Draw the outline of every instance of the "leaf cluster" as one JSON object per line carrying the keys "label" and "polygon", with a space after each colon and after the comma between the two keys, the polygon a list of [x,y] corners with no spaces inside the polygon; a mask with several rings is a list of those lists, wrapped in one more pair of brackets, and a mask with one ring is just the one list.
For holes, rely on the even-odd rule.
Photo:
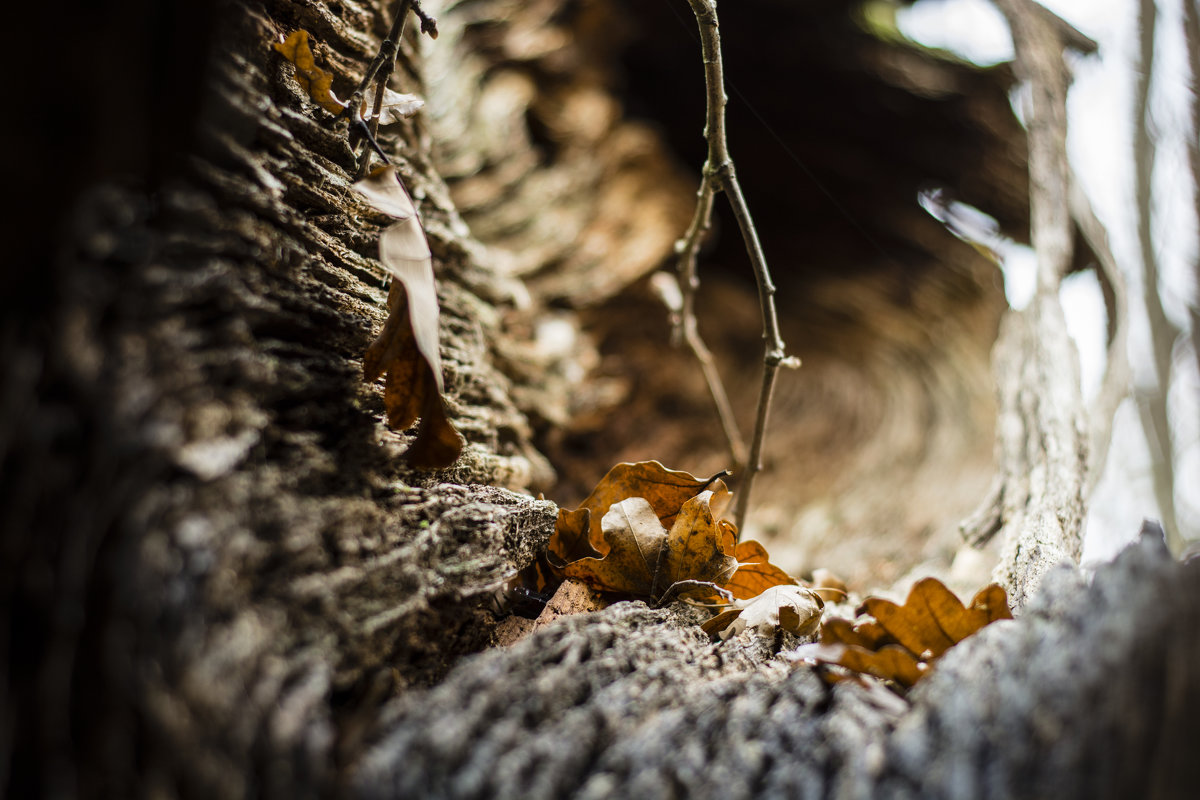
{"label": "leaf cluster", "polygon": [[822,624],[820,643],[800,647],[793,653],[796,658],[822,665],[835,665],[853,672],[891,681],[903,688],[910,688],[927,673],[931,665],[947,650],[992,622],[1012,618],[1003,588],[994,583],[979,591],[967,607],[939,580],[929,577],[915,583],[902,606],[878,597],[867,598],[857,611],[856,621],[832,617]]}
{"label": "leaf cluster", "polygon": [[647,600],[660,606],[678,597],[703,602],[749,600],[772,586],[795,583],[787,574],[770,563],[765,550],[757,541],[738,542],[737,527],[722,516],[733,496],[723,481],[724,472],[706,479],[665,467],[656,460],[615,465],[576,510],[561,509],[543,561],[524,575],[524,581],[543,592],[569,577],[578,580],[603,593]]}

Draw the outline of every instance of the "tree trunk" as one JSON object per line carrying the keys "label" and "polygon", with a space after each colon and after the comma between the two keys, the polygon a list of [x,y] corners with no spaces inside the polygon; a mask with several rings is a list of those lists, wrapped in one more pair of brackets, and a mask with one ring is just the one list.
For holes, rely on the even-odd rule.
{"label": "tree trunk", "polygon": [[[386,274],[376,259],[377,222],[349,189],[356,163],[345,131],[307,99],[271,43],[303,27],[342,94],[362,75],[390,21],[374,4],[270,1],[173,10],[131,0],[99,13],[63,14],[61,48],[42,56],[46,86],[67,87],[87,76],[104,90],[53,116],[56,98],[39,97],[12,153],[29,153],[27,205],[57,214],[16,216],[19,262],[0,335],[0,524],[3,528],[0,783],[11,797],[591,796],[1179,796],[1199,778],[1187,751],[1200,719],[1199,563],[1175,564],[1152,533],[1090,582],[1069,566],[1052,573],[1016,622],[997,624],[950,652],[908,697],[849,681],[828,687],[810,667],[788,663],[771,641],[713,647],[697,626],[701,611],[628,602],[554,623],[508,649],[495,649],[494,592],[546,545],[558,506],[525,493],[556,485],[564,503],[631,449],[700,471],[722,452],[704,396],[690,396],[695,366],[672,352],[641,280],[664,260],[688,216],[698,158],[679,138],[703,117],[672,104],[675,85],[702,88],[698,55],[668,36],[657,11],[603,1],[446,4],[437,42],[408,32],[395,86],[427,97],[427,112],[380,137],[418,205],[436,262],[448,408],[468,447],[453,468],[431,473],[408,470],[401,457],[413,434],[386,429],[380,388],[361,381],[361,355],[385,318]],[[744,176],[757,170],[769,249],[807,248],[781,281],[793,302],[789,335],[809,346],[776,454],[781,476],[762,516],[779,520],[805,512],[818,542],[796,558],[808,570],[827,553],[867,589],[869,568],[848,561],[855,546],[885,584],[928,556],[954,554],[946,533],[988,484],[992,406],[985,368],[1003,304],[991,264],[914,209],[915,189],[931,176],[1014,231],[1025,225],[1023,143],[983,132],[982,118],[1016,136],[1004,99],[1005,77],[931,61],[857,28],[840,3],[803,10],[765,1],[726,15],[753,32],[727,55],[731,65],[785,29],[804,41],[758,52],[800,60],[762,73],[767,88],[827,69],[834,78],[804,83],[829,117],[797,160],[812,159],[820,187],[851,188],[829,208],[770,170],[774,156],[739,161]],[[741,346],[759,350],[745,286],[728,274],[706,320],[736,390]],[[891,141],[832,103],[847,94],[887,101],[913,128]],[[66,163],[57,149],[72,122],[89,138]],[[116,56],[99,63],[89,55],[99,36]],[[864,165],[862,153],[887,144],[898,150]],[[805,125],[804,105],[775,128]],[[658,106],[658,127],[630,116]],[[859,543],[828,541],[849,524]],[[637,85],[618,87],[621,62]],[[906,160],[904,140],[928,147]]]}

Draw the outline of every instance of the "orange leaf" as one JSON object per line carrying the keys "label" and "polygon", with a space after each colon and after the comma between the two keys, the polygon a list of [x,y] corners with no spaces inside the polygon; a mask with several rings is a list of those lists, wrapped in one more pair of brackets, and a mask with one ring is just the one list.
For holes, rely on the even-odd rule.
{"label": "orange leaf", "polygon": [[686,472],[668,469],[657,461],[623,462],[613,466],[579,508],[590,510],[589,538],[594,549],[603,552],[604,542],[600,527],[603,518],[613,504],[630,497],[642,497],[649,502],[664,527],[671,526],[682,505],[716,480],[720,475],[707,479],[700,479]]}
{"label": "orange leaf", "polygon": [[854,671],[893,681],[906,688],[911,687],[929,670],[928,665],[920,662],[905,649],[895,645],[888,645],[875,652],[852,645],[820,643],[802,646],[793,651],[793,658],[820,663],[838,665]]}
{"label": "orange leaf", "polygon": [[295,66],[295,77],[297,82],[308,95],[312,101],[334,115],[340,114],[347,105],[336,98],[331,89],[333,77],[332,73],[317,67],[309,42],[309,33],[304,30],[298,30],[291,33],[283,43],[274,43],[273,47]]}
{"label": "orange leaf", "polygon": [[[859,613],[869,613],[875,620],[865,619],[852,624],[848,620],[830,619],[822,625],[821,646],[840,650],[819,651],[818,660],[889,679],[908,687],[923,674],[925,669],[948,649],[995,620],[1011,618],[1003,588],[993,584],[980,591],[969,607],[964,607],[957,597],[937,579],[925,578],[914,584],[903,606],[874,596],[864,601]],[[914,673],[910,661],[920,668]]]}
{"label": "orange leaf", "polygon": [[[711,481],[712,488],[695,495],[695,486],[705,485],[685,473],[675,473],[654,462],[639,465],[627,464],[614,468],[618,476],[641,472],[655,480],[645,485],[658,503],[641,496],[628,497],[612,503],[600,519],[601,539],[598,547],[590,538],[584,542],[583,526],[595,527],[595,507],[612,495],[612,485],[598,487],[585,506],[574,512],[560,512],[560,524],[550,542],[551,565],[564,576],[578,579],[597,589],[663,601],[670,594],[713,594],[717,582],[725,579],[736,567],[731,529],[718,523],[715,510],[726,506],[730,494],[721,481]],[[685,479],[691,484],[692,497],[676,507],[673,500],[682,494]],[[587,543],[598,555],[567,559],[583,550]],[[664,516],[672,521],[670,531],[663,524]]]}
{"label": "orange leaf", "polygon": [[773,586],[795,584],[791,576],[769,562],[769,555],[763,546],[756,541],[748,540],[737,545],[734,554],[738,564],[733,576],[721,586],[732,592],[736,599],[749,599],[757,596]]}

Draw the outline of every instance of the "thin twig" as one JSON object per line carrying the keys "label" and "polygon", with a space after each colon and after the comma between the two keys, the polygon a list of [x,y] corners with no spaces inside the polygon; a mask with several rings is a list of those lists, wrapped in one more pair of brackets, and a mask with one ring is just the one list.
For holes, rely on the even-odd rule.
{"label": "thin twig", "polygon": [[674,315],[675,336],[687,345],[699,364],[706,381],[725,435],[736,472],[740,472],[748,462],[746,445],[740,431],[714,359],[699,332],[695,312],[695,299],[699,284],[697,258],[700,246],[710,227],[716,189],[712,176],[704,174],[697,195],[697,204],[693,218],[684,236],[676,243],[678,284],[681,292],[681,304]]}
{"label": "thin twig", "polygon": [[[699,208],[684,240],[683,251],[695,250],[711,215],[711,194],[723,190],[729,199],[739,226],[756,278],[762,311],[765,344],[763,378],[758,400],[755,429],[744,476],[738,488],[734,521],[741,532],[748,513],[753,482],[762,465],[762,450],[776,375],[780,366],[798,367],[800,361],[786,356],[774,302],[775,288],[750,214],[740,187],[728,149],[725,128],[726,95],[715,0],[689,0],[699,27],[705,73],[707,105],[705,132],[708,148],[699,205],[709,205],[706,211]],[[687,277],[685,290],[695,295],[694,270]]]}
{"label": "thin twig", "polygon": [[[1200,223],[1200,9],[1193,0],[1182,0],[1182,6],[1185,48],[1190,75],[1189,118],[1190,135],[1187,143],[1188,162],[1192,178],[1194,218]],[[1189,307],[1193,356],[1200,368],[1200,253],[1192,252],[1193,287],[1193,297]]]}
{"label": "thin twig", "polygon": [[1137,234],[1143,270],[1142,299],[1149,328],[1156,383],[1152,386],[1135,392],[1152,460],[1152,483],[1160,514],[1160,519],[1172,552],[1178,554],[1182,548],[1174,506],[1175,473],[1173,460],[1172,433],[1167,403],[1172,374],[1172,351],[1180,333],[1165,313],[1159,291],[1159,264],[1152,231],[1153,177],[1157,147],[1156,137],[1152,133],[1150,97],[1155,65],[1155,39],[1157,7],[1153,0],[1141,0],[1138,5],[1139,56],[1134,91],[1134,131],[1133,146]]}

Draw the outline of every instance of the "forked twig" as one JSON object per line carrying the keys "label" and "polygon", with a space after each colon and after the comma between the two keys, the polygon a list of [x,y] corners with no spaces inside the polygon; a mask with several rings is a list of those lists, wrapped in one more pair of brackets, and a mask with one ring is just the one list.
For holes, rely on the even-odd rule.
{"label": "forked twig", "polygon": [[[387,37],[381,43],[378,54],[369,66],[362,80],[350,98],[345,113],[353,117],[359,115],[365,93],[374,81],[376,88],[372,113],[367,134],[368,141],[378,149],[375,144],[385,91],[394,69],[399,50],[399,44],[403,37],[407,19],[410,11],[421,21],[421,30],[435,40],[438,35],[437,20],[425,13],[418,0],[400,0]],[[365,147],[359,169],[360,177],[369,168],[372,150]]]}
{"label": "forked twig", "polygon": [[699,284],[697,261],[699,248],[711,225],[711,218],[716,190],[712,177],[705,172],[697,195],[697,204],[693,218],[685,234],[675,245],[678,257],[676,269],[680,296],[678,308],[672,307],[675,338],[684,342],[692,352],[700,366],[710,392],[730,450],[735,472],[740,472],[748,461],[746,445],[740,431],[714,359],[699,332],[695,310],[695,299]]}
{"label": "forked twig", "polygon": [[705,71],[707,106],[705,132],[708,149],[695,215],[684,236],[676,246],[679,256],[678,267],[684,305],[678,318],[682,334],[703,368],[736,459],[739,448],[744,449],[711,356],[695,328],[694,297],[699,284],[696,269],[696,258],[702,238],[710,226],[715,194],[722,190],[728,198],[741,232],[757,283],[764,329],[764,364],[754,432],[748,458],[744,462],[745,474],[738,488],[734,520],[740,532],[744,527],[755,477],[762,469],[762,451],[775,381],[779,367],[799,367],[799,359],[787,356],[780,331],[774,299],[776,290],[728,150],[725,128],[725,110],[726,100],[718,21],[715,0],[688,0],[698,23]]}

